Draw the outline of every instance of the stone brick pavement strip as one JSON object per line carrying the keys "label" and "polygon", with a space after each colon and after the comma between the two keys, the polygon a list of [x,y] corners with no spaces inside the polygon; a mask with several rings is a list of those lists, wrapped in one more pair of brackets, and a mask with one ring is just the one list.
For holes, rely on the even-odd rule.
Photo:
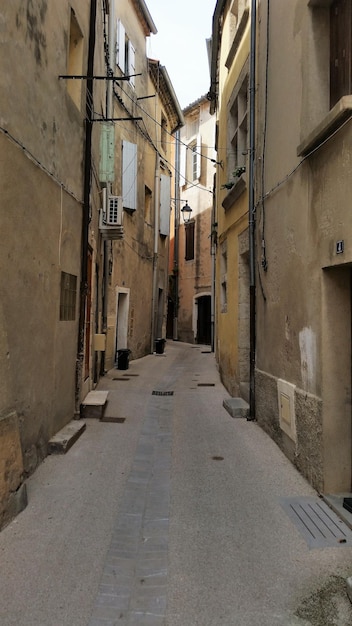
{"label": "stone brick pavement strip", "polygon": [[153,396],[148,405],[145,419],[112,537],[105,564],[98,594],[95,601],[89,626],[106,626],[118,624],[122,626],[160,626],[165,623],[165,616],[167,603],[168,561],[170,490],[172,397]]}

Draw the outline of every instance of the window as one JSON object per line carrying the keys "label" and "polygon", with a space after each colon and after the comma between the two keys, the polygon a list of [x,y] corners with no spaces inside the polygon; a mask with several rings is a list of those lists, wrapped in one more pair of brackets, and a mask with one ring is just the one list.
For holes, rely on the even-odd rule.
{"label": "window", "polygon": [[199,133],[199,107],[194,113],[187,116],[185,121],[186,123],[186,129],[185,127],[186,135],[187,139],[190,139],[195,136]]}
{"label": "window", "polygon": [[185,225],[185,259],[186,261],[195,259],[194,258],[194,244],[195,226],[195,222],[193,221],[186,224]]}
{"label": "window", "polygon": [[230,107],[228,123],[229,127],[228,137],[229,143],[228,149],[229,153],[228,164],[228,177],[230,181],[234,171],[245,166],[248,147],[248,129],[247,122],[248,100],[248,73],[239,84],[238,90],[234,92],[232,103]]}
{"label": "window", "polygon": [[170,232],[171,190],[171,180],[170,175],[161,173],[160,176],[160,220],[159,229],[160,235],[165,236],[169,236]]}
{"label": "window", "polygon": [[192,183],[199,180],[201,176],[201,138],[199,134],[198,134],[197,138],[187,146],[186,151],[186,183],[190,182]]}
{"label": "window", "polygon": [[[82,75],[83,71],[83,36],[73,10],[71,8],[70,33],[68,61],[68,75]],[[82,80],[67,80],[67,90],[78,109],[81,109],[82,85]]]}
{"label": "window", "polygon": [[117,20],[117,39],[116,60],[116,64],[125,75],[131,77],[129,81],[132,87],[135,87],[135,78],[134,74],[136,73],[135,56],[135,49],[131,41],[126,34],[125,29],[121,21]]}
{"label": "window", "polygon": [[77,282],[77,277],[74,275],[65,272],[61,272],[60,302],[60,320],[65,321],[75,320],[76,304]]}
{"label": "window", "polygon": [[122,184],[123,206],[126,210],[135,211],[137,207],[137,145],[124,140],[122,143]]}
{"label": "window", "polygon": [[[304,83],[310,84],[311,80],[317,86],[316,93],[317,97],[308,99],[305,106],[305,114],[302,118],[302,135],[303,139],[297,148],[297,156],[306,156],[314,149],[322,145],[327,138],[331,136],[352,113],[349,99],[341,100],[343,96],[352,95],[352,0],[308,0],[308,6],[312,8],[312,36],[307,38],[306,54],[312,60],[312,64],[307,64],[303,69],[303,77]],[[309,42],[313,42],[314,46],[310,46]],[[315,47],[319,41],[319,48]]]}
{"label": "window", "polygon": [[221,282],[220,297],[220,301],[221,313],[227,313],[227,239],[221,244],[220,269],[220,278]]}
{"label": "window", "polygon": [[352,19],[352,0],[334,0],[330,9],[330,107],[332,108],[342,96],[352,93],[352,64],[351,59]]}

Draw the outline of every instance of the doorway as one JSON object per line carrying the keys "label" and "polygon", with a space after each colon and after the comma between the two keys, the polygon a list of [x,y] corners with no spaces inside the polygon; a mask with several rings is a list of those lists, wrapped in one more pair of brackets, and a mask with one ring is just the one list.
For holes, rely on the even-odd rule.
{"label": "doorway", "polygon": [[197,298],[198,309],[197,322],[197,343],[202,344],[211,345],[211,295],[204,295]]}
{"label": "doorway", "polygon": [[129,306],[129,289],[121,289],[119,288],[117,292],[117,302],[116,323],[115,346],[115,363],[117,360],[117,354],[118,350],[127,348],[128,338],[128,328]]}
{"label": "doorway", "polygon": [[322,447],[324,493],[351,492],[352,470],[351,411],[351,380],[352,376],[351,331],[352,318],[351,313],[351,266],[346,265],[328,268],[323,271],[322,296],[322,337],[321,356],[322,378]]}

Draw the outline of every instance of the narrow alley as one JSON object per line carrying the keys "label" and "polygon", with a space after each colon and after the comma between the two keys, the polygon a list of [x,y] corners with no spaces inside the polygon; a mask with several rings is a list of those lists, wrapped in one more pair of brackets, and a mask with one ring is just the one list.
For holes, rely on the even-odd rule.
{"label": "narrow alley", "polygon": [[163,355],[149,355],[130,363],[127,371],[112,369],[99,383],[98,389],[109,391],[104,420],[86,419],[86,430],[66,455],[49,455],[27,482],[29,501],[27,508],[0,533],[0,626],[307,626],[352,625],[352,609],[346,593],[346,578],[352,574],[351,542],[330,547],[311,548],[282,506],[282,498],[318,496],[256,423],[230,417],[222,405],[228,395],[219,379],[214,358],[208,347],[168,341]]}

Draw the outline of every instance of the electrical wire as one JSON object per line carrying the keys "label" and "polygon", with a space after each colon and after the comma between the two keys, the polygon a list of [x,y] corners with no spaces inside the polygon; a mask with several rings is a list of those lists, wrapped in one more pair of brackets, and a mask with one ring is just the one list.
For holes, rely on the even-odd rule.
{"label": "electrical wire", "polygon": [[256,204],[257,208],[264,198],[265,201],[269,197],[280,188],[283,184],[289,180],[305,161],[324,145],[328,142],[337,134],[348,124],[352,121],[352,117],[349,117],[332,133],[324,140],[320,143],[308,153],[301,160],[290,172],[267,192],[265,194],[262,198],[260,198]]}
{"label": "electrical wire", "polygon": [[8,130],[1,126],[0,127],[0,131],[12,141],[16,145],[17,145],[30,160],[45,173],[59,186],[69,195],[78,202],[83,205],[83,200],[77,197],[75,193],[68,188],[63,182],[58,179],[56,175],[51,172],[46,166],[42,164],[38,158],[19,140],[14,137]]}

